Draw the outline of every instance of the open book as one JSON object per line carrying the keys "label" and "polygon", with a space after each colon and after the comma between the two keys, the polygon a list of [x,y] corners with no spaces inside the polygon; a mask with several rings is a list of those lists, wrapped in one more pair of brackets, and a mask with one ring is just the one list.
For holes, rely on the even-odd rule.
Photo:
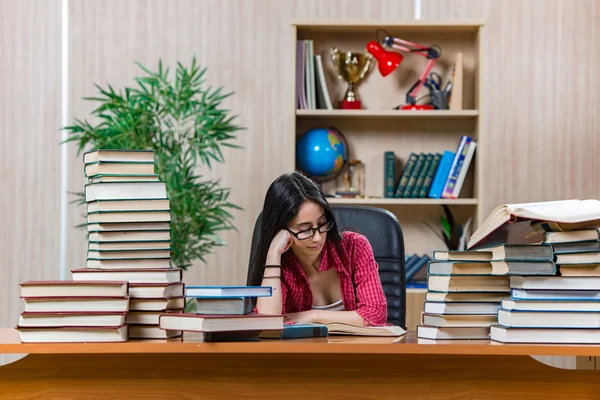
{"label": "open book", "polygon": [[398,337],[407,334],[405,330],[399,326],[390,325],[382,326],[360,326],[341,323],[329,323],[324,325],[327,327],[329,335],[344,335],[367,336],[385,336]]}
{"label": "open book", "polygon": [[514,244],[543,243],[544,233],[548,231],[559,231],[585,229],[600,227],[600,200],[579,200],[568,200],[515,204],[503,205],[493,210],[473,234],[468,243],[469,249],[493,246],[501,244]]}

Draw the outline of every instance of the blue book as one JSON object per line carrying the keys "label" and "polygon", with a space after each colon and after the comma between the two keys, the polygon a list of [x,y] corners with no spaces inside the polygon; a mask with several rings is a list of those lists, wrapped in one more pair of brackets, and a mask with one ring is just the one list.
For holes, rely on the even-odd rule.
{"label": "blue book", "polygon": [[321,337],[328,337],[328,330],[325,325],[317,324],[288,324],[284,325],[284,329],[279,331],[275,330],[269,331],[262,331],[260,334],[260,338],[285,339],[310,338]]}
{"label": "blue book", "polygon": [[185,297],[212,298],[229,298],[252,297],[270,297],[272,294],[272,288],[269,286],[187,286],[185,289]]}
{"label": "blue book", "polygon": [[441,198],[442,193],[447,179],[449,175],[450,169],[456,153],[449,151],[445,151],[443,154],[436,172],[428,194],[428,198]]}

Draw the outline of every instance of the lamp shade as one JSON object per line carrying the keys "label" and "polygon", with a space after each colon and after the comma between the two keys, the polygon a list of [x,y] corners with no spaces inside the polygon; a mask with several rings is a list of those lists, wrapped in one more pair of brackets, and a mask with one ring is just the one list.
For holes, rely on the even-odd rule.
{"label": "lamp shade", "polygon": [[400,54],[395,52],[390,52],[384,49],[378,42],[374,41],[370,41],[367,45],[367,51],[372,54],[374,58],[378,61],[378,69],[382,76],[386,76],[395,70],[402,61],[404,57]]}

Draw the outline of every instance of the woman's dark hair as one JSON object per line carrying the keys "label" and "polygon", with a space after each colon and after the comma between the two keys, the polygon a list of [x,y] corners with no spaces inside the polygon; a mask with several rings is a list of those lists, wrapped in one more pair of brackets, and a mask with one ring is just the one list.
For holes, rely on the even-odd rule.
{"label": "woman's dark hair", "polygon": [[[315,202],[323,208],[326,220],[335,222],[334,214],[321,189],[316,183],[299,172],[295,172],[280,175],[268,188],[265,198],[261,217],[259,241],[252,262],[251,285],[260,286],[262,279],[267,255],[272,239],[282,229],[286,228],[291,221],[296,217],[303,203],[308,200]],[[341,235],[335,223],[333,228],[327,234],[327,241],[333,242],[341,257]]]}

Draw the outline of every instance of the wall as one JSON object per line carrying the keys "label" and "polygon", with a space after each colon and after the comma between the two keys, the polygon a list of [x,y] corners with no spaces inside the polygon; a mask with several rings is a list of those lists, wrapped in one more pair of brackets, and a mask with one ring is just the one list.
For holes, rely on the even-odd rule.
{"label": "wall", "polygon": [[[413,0],[316,0],[308,1],[268,0],[128,0],[81,0],[69,2],[69,117],[86,117],[92,106],[80,98],[95,94],[94,83],[118,87],[130,83],[139,72],[134,60],[155,68],[158,58],[171,65],[178,61],[188,64],[193,54],[208,68],[208,81],[236,93],[225,105],[241,116],[238,122],[247,128],[238,139],[244,150],[225,151],[226,165],[217,165],[208,175],[221,178],[224,185],[232,188],[232,200],[244,209],[236,214],[237,232],[228,232],[223,236],[230,246],[217,250],[206,265],[197,264],[184,276],[188,284],[244,284],[251,232],[268,184],[283,171],[287,162],[276,155],[290,144],[291,111],[288,106],[293,88],[289,73],[291,66],[290,23],[293,18],[367,18],[410,19],[414,16]],[[485,212],[502,203],[577,197],[600,197],[595,179],[600,169],[598,158],[600,124],[598,87],[600,19],[598,2],[591,0],[570,1],[516,0],[422,0],[423,19],[482,18],[486,20],[483,124],[489,138],[483,156],[487,161],[485,167]],[[49,279],[58,277],[59,248],[60,116],[60,1],[42,2],[7,0],[0,3],[2,63],[0,109],[2,173],[0,200],[0,270],[3,305],[1,326],[14,326],[18,315],[18,283],[27,279]],[[71,226],[81,222],[83,210],[69,205],[67,269],[82,267],[85,260],[85,234]],[[83,183],[81,159],[69,147],[68,190],[81,190]]]}

